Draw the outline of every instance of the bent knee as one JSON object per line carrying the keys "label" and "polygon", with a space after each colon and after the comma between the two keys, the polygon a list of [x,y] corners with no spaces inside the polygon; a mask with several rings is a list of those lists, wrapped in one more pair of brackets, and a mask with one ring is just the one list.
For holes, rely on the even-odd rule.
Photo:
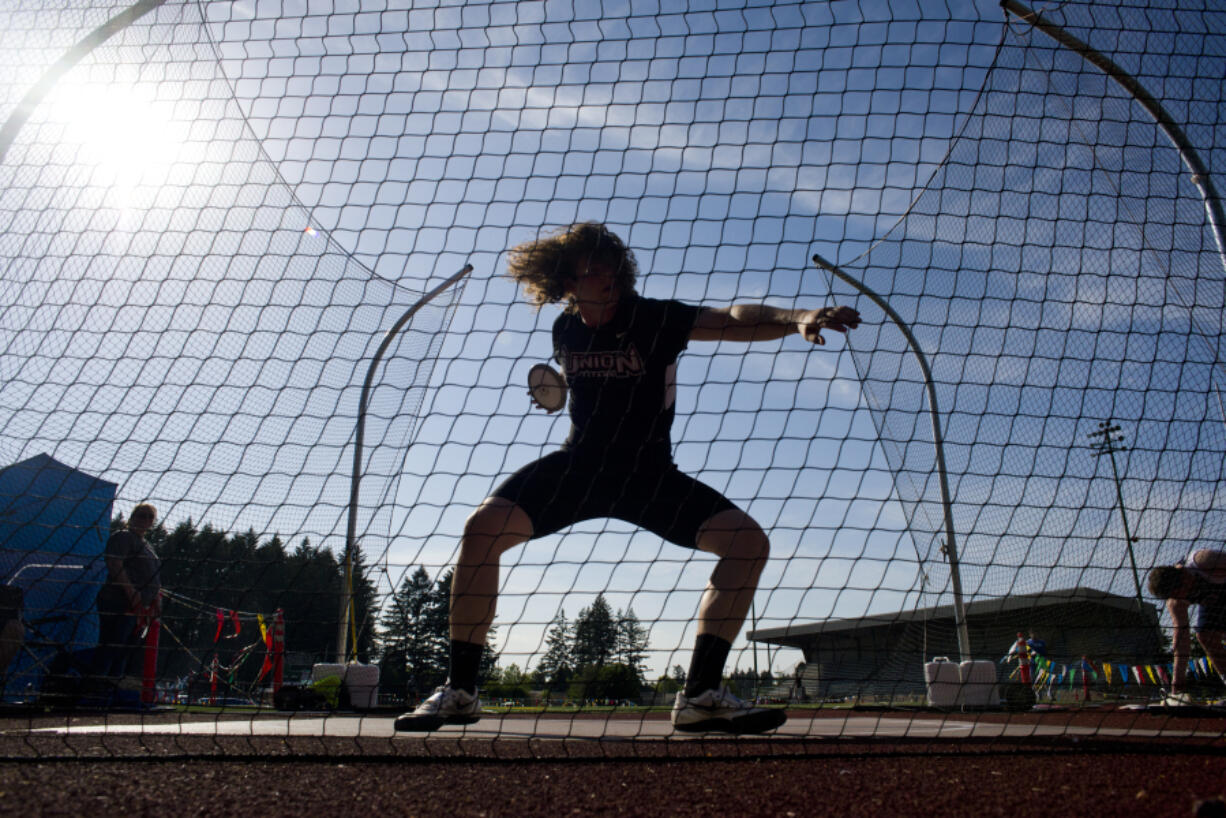
{"label": "bent knee", "polygon": [[501,551],[523,542],[531,538],[533,527],[527,515],[517,504],[502,498],[487,498],[466,520],[463,535],[464,543],[496,548]]}
{"label": "bent knee", "polygon": [[769,539],[759,524],[745,512],[738,509],[733,509],[717,514],[708,520],[700,530],[697,545],[700,549],[725,557],[758,562],[764,562],[769,558],[770,548]]}
{"label": "bent knee", "polygon": [[770,545],[768,537],[762,529],[755,523],[755,527],[738,536],[736,541],[738,554],[744,559],[750,559],[764,563],[770,557]]}

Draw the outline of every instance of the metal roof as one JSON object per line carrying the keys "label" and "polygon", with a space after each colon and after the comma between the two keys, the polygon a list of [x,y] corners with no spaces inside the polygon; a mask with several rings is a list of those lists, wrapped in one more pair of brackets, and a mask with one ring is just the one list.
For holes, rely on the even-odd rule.
{"label": "metal roof", "polygon": [[[952,604],[890,613],[875,613],[852,619],[836,619],[750,631],[747,635],[747,639],[766,642],[782,642],[802,637],[822,635],[844,635],[876,628],[883,628],[927,620],[948,620],[952,623],[954,617]],[[974,600],[966,605],[967,620],[994,618],[1002,613],[1023,612],[1031,616],[1036,609],[1056,607],[1080,603],[1091,603],[1136,612],[1137,598],[1117,595],[1090,588],[1077,587],[1069,589]],[[1157,606],[1148,605],[1157,616]]]}

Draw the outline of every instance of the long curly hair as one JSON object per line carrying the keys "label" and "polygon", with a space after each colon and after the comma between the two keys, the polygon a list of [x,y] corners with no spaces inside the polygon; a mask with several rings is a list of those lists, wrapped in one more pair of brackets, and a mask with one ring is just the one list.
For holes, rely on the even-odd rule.
{"label": "long curly hair", "polygon": [[569,225],[549,234],[513,247],[508,252],[508,274],[520,284],[529,300],[539,309],[543,305],[567,301],[566,312],[574,312],[578,308],[567,292],[576,277],[579,266],[594,262],[606,264],[616,270],[615,284],[623,295],[633,291],[638,271],[637,263],[632,252],[619,237],[602,224],[590,221]]}

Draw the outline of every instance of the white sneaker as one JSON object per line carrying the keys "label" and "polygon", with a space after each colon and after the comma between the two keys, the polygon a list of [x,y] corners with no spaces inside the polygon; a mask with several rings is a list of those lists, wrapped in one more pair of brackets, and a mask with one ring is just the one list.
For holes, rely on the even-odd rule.
{"label": "white sneaker", "polygon": [[738,734],[758,734],[777,728],[787,720],[784,710],[762,708],[741,700],[724,688],[708,690],[694,697],[687,697],[682,690],[678,692],[672,714],[672,724],[676,730],[688,732],[707,732],[714,731]]}
{"label": "white sneaker", "polygon": [[441,686],[412,712],[401,715],[395,720],[394,727],[395,731],[406,731],[423,732],[435,731],[445,724],[460,725],[476,723],[481,718],[481,706],[478,696],[450,686]]}
{"label": "white sneaker", "polygon": [[1197,706],[1198,703],[1189,695],[1184,693],[1167,693],[1163,699],[1162,704],[1167,707],[1188,707]]}

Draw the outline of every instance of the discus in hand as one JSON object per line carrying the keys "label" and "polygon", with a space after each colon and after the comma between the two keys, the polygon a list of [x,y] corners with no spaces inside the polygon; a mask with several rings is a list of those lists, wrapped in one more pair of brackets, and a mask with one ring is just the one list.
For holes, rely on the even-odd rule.
{"label": "discus in hand", "polygon": [[529,394],[536,404],[550,413],[556,412],[565,406],[567,397],[567,389],[565,380],[562,375],[547,364],[536,364],[529,371],[528,378]]}

